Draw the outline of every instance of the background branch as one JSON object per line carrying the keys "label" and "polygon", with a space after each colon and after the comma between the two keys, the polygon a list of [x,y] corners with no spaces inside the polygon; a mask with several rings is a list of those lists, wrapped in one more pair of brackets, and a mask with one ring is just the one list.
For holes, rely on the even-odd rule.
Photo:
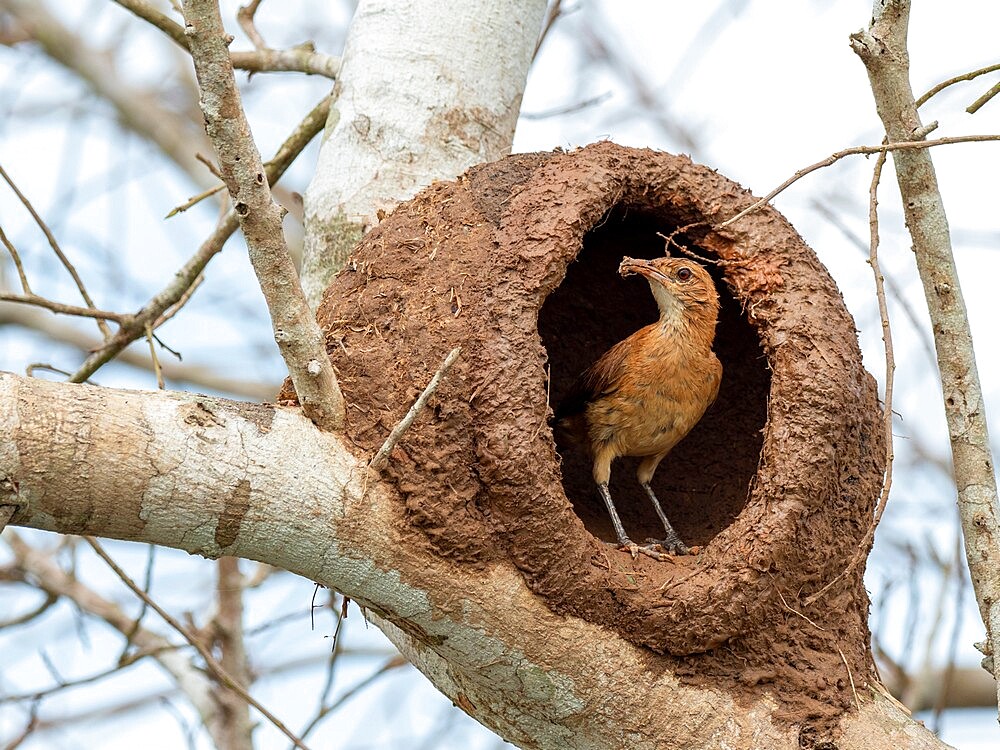
{"label": "background branch", "polygon": [[[958,502],[972,582],[988,636],[987,663],[995,678],[1000,675],[996,668],[1000,654],[1000,514],[984,406],[966,308],[956,270],[947,219],[930,153],[927,149],[892,150],[907,225],[932,322],[958,492]],[[910,0],[875,0],[872,26],[851,36],[852,47],[866,65],[877,109],[891,145],[911,139],[922,127],[910,83],[907,41]]]}

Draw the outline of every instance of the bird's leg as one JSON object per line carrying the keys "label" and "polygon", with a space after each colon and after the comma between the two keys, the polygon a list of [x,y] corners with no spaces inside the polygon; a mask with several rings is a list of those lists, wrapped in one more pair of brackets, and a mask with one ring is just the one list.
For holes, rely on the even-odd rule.
{"label": "bird's leg", "polygon": [[652,548],[640,546],[630,540],[625,531],[609,492],[608,483],[598,483],[598,488],[610,515],[620,548],[627,550],[634,559],[641,553],[659,560],[663,559],[662,555]]}
{"label": "bird's leg", "polygon": [[645,481],[640,484],[644,489],[652,502],[655,509],[666,531],[666,537],[661,541],[655,542],[671,553],[681,555],[688,554],[690,550],[681,540],[669,521],[648,481]]}

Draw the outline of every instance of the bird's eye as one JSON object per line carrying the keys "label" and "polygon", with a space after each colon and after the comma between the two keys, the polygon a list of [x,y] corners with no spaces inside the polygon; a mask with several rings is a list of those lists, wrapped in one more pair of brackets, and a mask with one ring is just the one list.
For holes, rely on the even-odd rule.
{"label": "bird's eye", "polygon": [[677,277],[681,282],[688,281],[692,276],[692,272],[690,268],[686,267],[681,267],[677,272]]}

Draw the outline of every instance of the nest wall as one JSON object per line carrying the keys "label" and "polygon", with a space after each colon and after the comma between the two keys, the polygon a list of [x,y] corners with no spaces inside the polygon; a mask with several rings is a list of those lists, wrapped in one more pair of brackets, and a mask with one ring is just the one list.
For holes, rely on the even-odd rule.
{"label": "nest wall", "polygon": [[[455,345],[463,351],[423,414],[400,441],[382,475],[405,504],[413,542],[469,566],[511,562],[553,610],[599,623],[649,650],[652,670],[668,666],[685,680],[729,683],[737,692],[770,690],[782,700],[790,720],[820,721],[836,715],[852,702],[845,664],[860,683],[870,674],[866,598],[858,568],[809,609],[796,603],[842,571],[864,536],[881,482],[883,447],[875,383],[862,367],[854,324],[831,277],[787,221],[768,207],[721,231],[713,228],[754,201],[739,185],[684,157],[602,143],[575,151],[519,155],[472,169],[457,181],[435,184],[398,208],[365,237],[325,295],[318,315],[349,406],[347,435],[361,451],[374,453]],[[576,376],[611,345],[656,317],[646,283],[615,273],[622,255],[651,258],[664,252],[659,231],[706,260],[723,302],[715,348],[725,368],[719,399],[702,421],[659,467],[655,486],[682,538],[701,547],[700,554],[666,563],[632,558],[602,543],[613,538],[584,457],[552,440],[551,408]],[[625,460],[614,468],[612,490],[634,539],[658,532],[657,521]]]}

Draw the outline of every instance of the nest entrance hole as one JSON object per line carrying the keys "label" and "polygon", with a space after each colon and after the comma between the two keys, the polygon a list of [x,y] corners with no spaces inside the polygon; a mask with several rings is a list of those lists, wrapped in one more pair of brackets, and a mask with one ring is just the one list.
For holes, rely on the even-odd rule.
{"label": "nest entrance hole", "polygon": [[[717,285],[721,306],[714,348],[724,367],[719,397],[700,422],[660,464],[652,484],[676,530],[689,545],[705,545],[736,518],[746,505],[761,450],[771,378],[757,334],[726,287],[718,267],[706,264]],[[561,283],[546,299],[539,314],[539,331],[550,365],[550,401],[554,409],[577,377],[613,345],[658,318],[657,308],[644,278],[636,276],[622,279],[617,270],[623,255],[648,259],[663,256],[664,241],[657,233],[669,234],[679,223],[661,216],[618,207],[610,211],[584,238],[582,249]],[[611,523],[592,478],[590,459],[580,447],[556,444],[562,461],[562,485],[576,512],[590,533],[607,542],[615,539]],[[613,466],[610,490],[627,532],[636,541],[662,537],[662,526],[634,474],[639,459],[621,458]],[[713,254],[692,244],[690,250],[711,260]]]}

